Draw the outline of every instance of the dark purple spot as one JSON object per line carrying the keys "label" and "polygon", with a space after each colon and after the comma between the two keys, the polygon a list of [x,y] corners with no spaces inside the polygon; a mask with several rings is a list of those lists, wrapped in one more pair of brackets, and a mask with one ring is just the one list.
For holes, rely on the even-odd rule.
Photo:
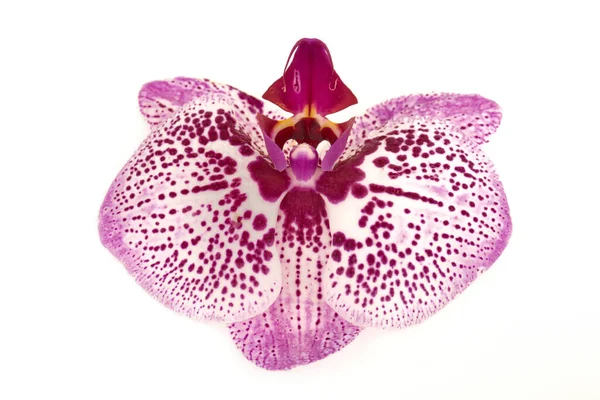
{"label": "dark purple spot", "polygon": [[360,152],[355,155],[351,158],[343,161],[338,164],[334,170],[323,173],[316,184],[316,190],[327,197],[329,201],[335,204],[342,202],[347,196],[353,184],[365,178],[365,174],[362,170],[358,168],[363,162],[366,156],[376,151],[379,145],[379,141],[375,140],[371,140],[364,143]]}
{"label": "dark purple spot", "polygon": [[263,158],[258,158],[247,166],[252,178],[258,185],[261,196],[267,201],[274,202],[287,190],[290,184],[290,179],[285,171],[280,172],[273,169]]}
{"label": "dark purple spot", "polygon": [[335,249],[331,254],[332,261],[333,260],[337,262],[341,261],[341,252],[337,249]]}
{"label": "dark purple spot", "polygon": [[373,160],[373,164],[377,167],[381,168],[388,164],[389,162],[389,161],[388,157],[382,156],[384,157],[379,157]]}
{"label": "dark purple spot", "polygon": [[336,232],[332,237],[332,245],[338,247],[343,245],[345,241],[345,237],[344,233],[340,232]]}
{"label": "dark purple spot", "polygon": [[246,157],[250,156],[254,154],[254,152],[250,146],[246,145],[242,145],[239,149],[240,154]]}
{"label": "dark purple spot", "polygon": [[229,184],[225,181],[219,181],[207,185],[201,186],[196,186],[192,188],[192,193],[197,193],[207,191],[215,191],[228,188]]}
{"label": "dark purple spot", "polygon": [[267,224],[267,218],[262,214],[258,214],[254,219],[253,224],[253,228],[258,231],[265,229]]}
{"label": "dark purple spot", "polygon": [[368,193],[368,189],[363,185],[359,183],[354,183],[356,184],[352,185],[351,191],[352,195],[356,198],[364,198]]}
{"label": "dark purple spot", "polygon": [[352,278],[353,277],[355,273],[355,269],[352,267],[348,267],[346,270],[346,275],[348,278]]}

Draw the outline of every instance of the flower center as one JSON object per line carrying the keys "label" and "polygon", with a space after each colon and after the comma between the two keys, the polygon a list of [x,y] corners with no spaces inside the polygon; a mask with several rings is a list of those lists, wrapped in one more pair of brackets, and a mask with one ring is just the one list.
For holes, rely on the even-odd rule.
{"label": "flower center", "polygon": [[261,127],[279,148],[283,149],[284,144],[289,140],[292,139],[299,143],[306,143],[316,148],[323,140],[333,144],[340,136],[349,125],[350,121],[343,123],[335,123],[322,116],[315,113],[313,108],[311,113],[311,108],[306,106],[304,110],[290,118],[280,121],[271,120],[267,122],[266,117],[262,116],[258,122],[262,122]]}
{"label": "flower center", "polygon": [[[261,114],[257,115],[259,125],[264,135],[271,160],[275,157],[281,158],[276,149],[282,149],[289,140],[312,147],[313,151],[321,143],[325,141],[332,145],[351,127],[354,119],[341,123],[335,123],[327,119],[326,115],[337,112],[357,103],[357,99],[347,86],[343,83],[336,72],[327,46],[318,39],[300,39],[291,51],[282,77],[273,83],[262,97],[294,115],[289,119],[275,120]],[[283,163],[276,161],[276,169],[283,168]]]}

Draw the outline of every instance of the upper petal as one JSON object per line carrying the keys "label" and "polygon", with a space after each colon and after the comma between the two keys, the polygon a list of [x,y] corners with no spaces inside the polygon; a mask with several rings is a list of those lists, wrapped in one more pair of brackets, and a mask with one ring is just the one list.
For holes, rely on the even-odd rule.
{"label": "upper petal", "polygon": [[285,118],[277,108],[228,85],[221,84],[205,79],[199,79],[183,77],[178,77],[171,80],[161,81],[153,81],[145,84],[139,92],[138,99],[140,111],[150,126],[154,128],[163,124],[171,117],[178,113],[181,107],[193,101],[210,104],[216,102],[225,104],[231,109],[235,109],[242,120],[247,129],[238,131],[247,141],[250,146],[268,161],[272,163],[265,143],[264,136],[259,128],[257,119],[265,115],[274,121],[281,120]]}
{"label": "upper petal", "polygon": [[262,102],[232,88],[202,81],[189,94],[178,85],[183,81],[179,78],[174,82],[148,84],[142,91],[162,104],[167,98],[174,105],[190,100],[173,111],[147,138],[115,179],[101,207],[99,229],[103,244],[120,260],[143,287],[169,307],[194,317],[232,322],[246,319],[266,310],[279,294],[281,287],[281,273],[274,243],[278,205],[289,185],[287,174],[276,172],[263,157],[257,138],[261,134],[253,116],[262,108]]}
{"label": "upper petal", "polygon": [[409,123],[388,118],[386,123],[366,137],[356,154],[340,163],[333,171],[324,173],[316,187],[325,196],[334,246],[327,268],[326,298],[328,303],[347,320],[357,325],[404,327],[421,321],[439,310],[495,262],[506,245],[511,231],[511,223],[507,202],[500,182],[492,164],[479,148],[478,143],[451,118],[421,119],[413,118]]}
{"label": "upper petal", "polygon": [[497,103],[478,95],[467,95],[443,93],[439,94],[413,95],[399,97],[384,102],[369,109],[363,116],[357,117],[349,138],[343,153],[339,158],[338,162],[347,159],[356,153],[368,138],[372,138],[387,132],[381,129],[390,123],[410,123],[416,120],[434,121],[451,124],[477,145],[486,141],[488,136],[495,132],[500,123],[502,115],[501,110]]}
{"label": "upper petal", "polygon": [[154,81],[145,84],[139,92],[138,99],[140,110],[148,123],[152,126],[157,126],[162,124],[170,117],[178,111],[180,107],[199,97],[208,93],[225,93],[225,91],[216,84],[207,80],[200,80],[192,78],[178,77],[168,81]]}

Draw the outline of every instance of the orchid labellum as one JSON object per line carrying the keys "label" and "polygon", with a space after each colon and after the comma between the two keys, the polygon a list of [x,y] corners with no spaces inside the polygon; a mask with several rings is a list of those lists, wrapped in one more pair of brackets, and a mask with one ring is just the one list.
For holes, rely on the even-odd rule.
{"label": "orchid labellum", "polygon": [[340,124],[326,118],[358,101],[336,72],[327,46],[317,39],[302,39],[295,44],[282,76],[270,86],[262,97],[288,113],[282,114],[276,108],[230,86],[185,77],[145,84],[139,95],[140,108],[152,131],[115,179],[101,207],[99,229],[102,243],[123,263],[139,284],[166,306],[191,317],[228,323],[234,342],[248,359],[266,369],[285,369],[319,360],[349,344],[364,327],[404,327],[421,322],[438,311],[492,265],[506,246],[512,228],[507,201],[493,165],[479,148],[500,124],[501,112],[497,104],[477,95],[434,94],[399,97],[373,107],[364,114]]}

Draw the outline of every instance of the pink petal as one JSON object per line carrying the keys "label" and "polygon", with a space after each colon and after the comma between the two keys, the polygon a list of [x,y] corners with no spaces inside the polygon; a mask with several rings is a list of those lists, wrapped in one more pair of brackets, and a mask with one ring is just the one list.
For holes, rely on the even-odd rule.
{"label": "pink petal", "polygon": [[283,275],[283,288],[279,297],[266,312],[247,321],[234,323],[230,327],[231,333],[237,345],[247,358],[259,366],[269,369],[285,369],[319,360],[339,350],[355,338],[361,329],[338,316],[333,309],[325,303],[323,282],[325,266],[329,256],[331,240],[324,202],[320,196],[312,191],[294,189],[288,193],[282,202],[276,230],[276,243],[281,262]]}
{"label": "pink petal", "polygon": [[[265,311],[278,296],[281,288],[281,270],[275,247],[275,229],[278,205],[290,184],[286,174],[275,171],[263,157],[266,152],[259,139],[262,135],[256,123],[255,113],[264,112],[262,102],[230,87],[205,81],[178,78],[168,82],[153,82],[144,86],[140,95],[143,112],[152,124],[158,124],[115,179],[101,207],[99,229],[102,242],[126,267],[140,285],[168,307],[193,317],[230,322],[247,319]],[[157,104],[167,104],[168,113],[159,113]]]}
{"label": "pink petal", "polygon": [[[317,183],[317,190],[325,196],[332,234],[333,249],[327,266],[326,297],[328,303],[347,320],[357,325],[403,327],[420,322],[439,310],[493,264],[506,246],[511,230],[511,221],[504,191],[492,164],[479,148],[480,141],[498,126],[500,115],[496,104],[477,96],[458,96],[456,106],[450,102],[425,102],[421,96],[409,107],[406,99],[374,107],[366,116],[357,119],[355,140],[360,139],[362,146],[360,150],[353,150],[354,156],[339,162],[333,171],[324,173]],[[392,103],[397,104],[398,115],[386,115],[382,110]],[[362,137],[361,131],[370,125],[372,132]]]}
{"label": "pink petal", "polygon": [[201,80],[179,77],[169,81],[155,81],[147,83],[143,86],[139,94],[138,99],[141,112],[151,126],[161,125],[182,106],[199,97],[203,94],[214,92],[225,93],[218,86],[207,80]]}
{"label": "pink petal", "polygon": [[487,137],[495,132],[500,123],[502,115],[500,107],[494,102],[478,95],[471,95],[449,94],[439,94],[413,95],[400,97],[386,101],[369,109],[363,116],[357,118],[344,152],[338,161],[351,157],[362,145],[366,139],[373,136],[375,131],[383,127],[390,122],[397,122],[410,123],[416,119],[425,120],[447,121],[460,130],[474,142],[479,144],[487,141]]}

